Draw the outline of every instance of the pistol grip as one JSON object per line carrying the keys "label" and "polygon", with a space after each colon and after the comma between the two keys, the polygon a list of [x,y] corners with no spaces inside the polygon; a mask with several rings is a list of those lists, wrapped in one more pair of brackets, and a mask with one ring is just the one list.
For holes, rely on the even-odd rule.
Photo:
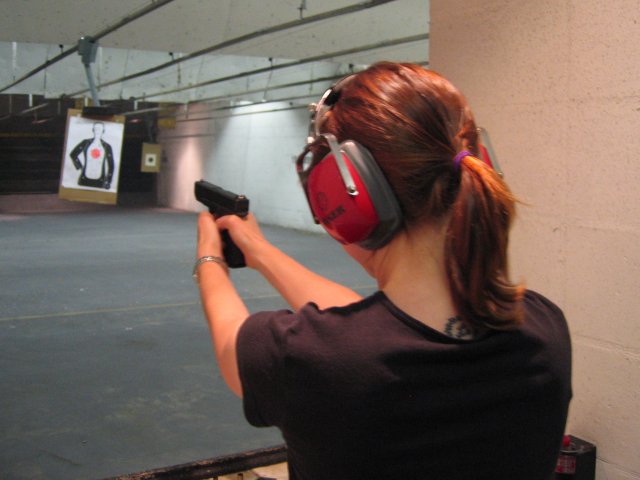
{"label": "pistol grip", "polygon": [[221,230],[221,236],[223,243],[223,253],[225,260],[230,268],[238,268],[246,266],[245,258],[241,250],[236,246],[231,237],[228,230]]}

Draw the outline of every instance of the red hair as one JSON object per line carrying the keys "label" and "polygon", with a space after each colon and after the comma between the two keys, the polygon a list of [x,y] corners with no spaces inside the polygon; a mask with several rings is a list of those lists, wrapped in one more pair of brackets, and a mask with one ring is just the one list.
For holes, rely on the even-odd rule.
{"label": "red hair", "polygon": [[323,120],[322,130],[334,134],[340,140],[353,139],[368,148],[385,174],[400,203],[406,228],[419,223],[448,220],[445,260],[452,297],[458,310],[471,323],[501,329],[519,323],[522,318],[521,301],[525,288],[509,282],[507,252],[509,231],[515,212],[515,199],[502,179],[484,162],[473,156],[466,156],[458,166],[452,161],[458,152],[466,149],[473,155],[478,155],[477,130],[473,116],[463,95],[441,75],[416,65],[380,62],[349,78],[336,88],[338,99]]}

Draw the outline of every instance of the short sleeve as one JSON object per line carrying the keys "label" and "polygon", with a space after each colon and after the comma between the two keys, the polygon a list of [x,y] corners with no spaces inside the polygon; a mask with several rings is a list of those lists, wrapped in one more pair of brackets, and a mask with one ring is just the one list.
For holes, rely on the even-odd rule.
{"label": "short sleeve", "polygon": [[284,362],[286,351],[286,341],[287,333],[295,321],[295,314],[287,310],[261,312],[250,316],[243,324],[238,334],[236,350],[239,373],[243,391],[243,405],[245,417],[249,423],[257,427],[266,426],[277,426],[281,424],[285,401],[285,381]]}

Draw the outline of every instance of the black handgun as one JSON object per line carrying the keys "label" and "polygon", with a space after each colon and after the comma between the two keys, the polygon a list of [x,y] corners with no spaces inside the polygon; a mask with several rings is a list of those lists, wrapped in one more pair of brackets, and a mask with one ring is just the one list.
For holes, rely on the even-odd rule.
{"label": "black handgun", "polygon": [[[249,199],[243,195],[238,195],[206,181],[202,180],[195,182],[195,196],[197,200],[207,206],[210,212],[217,218],[228,215],[236,215],[244,218],[249,212]],[[230,268],[237,268],[246,266],[246,264],[243,253],[233,242],[227,230],[222,230],[221,235],[223,242],[223,253],[225,260]]]}

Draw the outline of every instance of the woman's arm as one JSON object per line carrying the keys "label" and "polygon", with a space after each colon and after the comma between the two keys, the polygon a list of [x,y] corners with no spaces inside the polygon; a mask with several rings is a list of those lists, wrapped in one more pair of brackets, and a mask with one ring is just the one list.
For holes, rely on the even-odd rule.
{"label": "woman's arm", "polygon": [[[226,266],[211,262],[206,262],[199,266],[197,272],[200,292],[204,313],[208,323],[221,373],[230,389],[242,398],[242,390],[237,366],[236,347],[236,342],[238,331],[249,314],[248,310],[230,280]],[[222,257],[222,247],[219,233],[213,218],[211,214],[204,212],[199,215],[198,227],[197,257],[211,256]]]}
{"label": "woman's arm", "polygon": [[355,302],[362,298],[359,294],[344,286],[334,282],[311,271],[271,244],[264,238],[254,217],[250,214],[245,220],[235,216],[228,216],[222,217],[216,221],[220,229],[228,229],[236,245],[243,251],[248,266],[260,272],[281,295],[293,309],[297,310],[308,302],[315,302],[321,309],[333,306],[340,306]]}
{"label": "woman's arm", "polygon": [[[228,229],[233,240],[243,252],[248,266],[257,270],[273,285],[291,306],[295,311],[312,300],[321,308],[350,304],[358,300],[362,297],[354,291],[312,272],[272,245],[264,238],[253,215],[244,220],[236,216],[225,216],[215,221],[210,213],[204,212],[199,215],[198,226],[197,259],[206,256],[222,257],[222,247],[219,229]],[[205,262],[198,266],[197,272],[200,292],[204,313],[208,323],[218,362],[222,375],[230,389],[241,398],[242,389],[237,366],[236,339],[240,328],[250,314],[230,279],[226,266],[213,262]]]}

